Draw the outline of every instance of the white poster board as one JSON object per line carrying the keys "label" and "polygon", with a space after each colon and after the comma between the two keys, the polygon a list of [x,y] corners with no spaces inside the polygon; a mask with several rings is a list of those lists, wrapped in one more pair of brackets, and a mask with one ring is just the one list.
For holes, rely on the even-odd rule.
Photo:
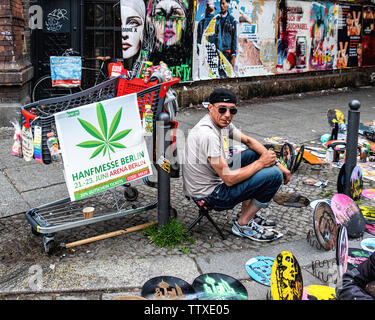
{"label": "white poster board", "polygon": [[64,163],[65,177],[70,197],[72,201],[83,199],[117,186],[152,174],[151,164],[143,134],[136,94],[131,94],[83,106],[55,114],[56,126]]}

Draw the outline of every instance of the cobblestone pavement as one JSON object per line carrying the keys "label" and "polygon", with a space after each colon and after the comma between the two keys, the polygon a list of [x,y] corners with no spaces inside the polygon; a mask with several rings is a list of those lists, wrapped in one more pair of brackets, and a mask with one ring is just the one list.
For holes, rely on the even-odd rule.
{"label": "cobblestone pavement", "polygon": [[[232,221],[240,211],[240,205],[229,211],[211,213],[214,219],[227,236],[226,240],[222,240],[209,222],[205,219],[190,231],[195,243],[185,243],[175,248],[162,248],[150,243],[143,232],[134,232],[68,249],[60,247],[50,256],[44,252],[42,237],[33,234],[22,210],[18,213],[0,218],[0,275],[0,299],[65,300],[73,299],[108,300],[120,295],[139,294],[139,287],[121,287],[108,290],[92,288],[65,292],[52,288],[41,294],[16,292],[2,292],[1,286],[6,283],[8,289],[17,283],[28,280],[17,278],[18,274],[34,265],[50,265],[50,269],[44,269],[45,274],[53,276],[53,265],[80,259],[87,261],[91,259],[113,259],[114,265],[119,257],[140,260],[148,258],[179,256],[194,259],[211,254],[237,253],[246,250],[261,250],[265,247],[306,239],[308,231],[312,229],[312,208],[308,206],[300,208],[282,206],[272,201],[269,207],[261,212],[277,222],[277,229],[285,235],[273,243],[260,243],[239,238],[231,234]],[[302,162],[297,172],[293,174],[290,183],[281,187],[279,192],[296,193],[306,196],[311,200],[330,198],[337,192],[337,180],[339,169],[335,167],[315,166]],[[57,244],[68,243],[148,222],[157,220],[157,208],[148,211],[86,226],[57,232],[54,238]],[[177,210],[177,219],[187,228],[197,216],[198,210],[194,203],[185,198],[182,191],[182,178],[171,179],[171,206]],[[129,205],[137,206],[157,199],[157,190],[138,182],[134,184],[139,192],[138,200]],[[0,133],[0,147],[10,147],[12,142],[11,133],[4,129]],[[309,178],[328,182],[326,189],[308,185],[303,182]],[[301,137],[298,142],[299,145],[318,145],[318,139],[306,140]],[[0,169],[3,176],[9,179],[10,169],[0,160]],[[374,183],[364,179],[364,188],[375,188]],[[62,188],[61,194],[65,196],[64,183],[60,182],[55,185]],[[30,197],[26,204],[30,208],[34,208]],[[37,189],[34,194],[43,195],[43,189]],[[369,200],[362,199],[362,204],[371,204]],[[317,132],[315,138],[323,133]],[[9,205],[3,201],[1,205]],[[17,166],[12,162],[16,171]],[[30,191],[26,190],[23,195]]]}
{"label": "cobblestone pavement", "polygon": [[[185,250],[156,247],[150,244],[142,232],[135,232],[122,237],[115,237],[99,242],[89,244],[71,249],[60,249],[50,257],[45,255],[41,238],[32,234],[31,229],[23,214],[14,215],[0,220],[0,231],[3,235],[0,239],[0,258],[3,263],[21,260],[32,263],[47,259],[58,259],[64,255],[65,260],[70,255],[80,256],[80,254],[96,256],[100,255],[104,247],[106,254],[109,250],[114,254],[125,254],[131,257],[158,256],[166,256],[172,254],[188,255],[192,257],[210,252],[222,252],[260,247],[265,244],[251,241],[244,241],[240,238],[233,236],[230,232],[232,221],[240,210],[240,204],[232,210],[212,213],[213,218],[228,237],[223,242],[207,219],[202,219],[201,223],[192,229],[191,235],[195,239],[195,243],[184,243]],[[337,168],[324,169],[315,167],[303,162],[297,172],[292,175],[291,183],[282,186],[278,192],[297,193],[306,196],[312,200],[331,197],[336,191],[336,183],[338,172]],[[288,242],[306,237],[306,233],[312,225],[312,210],[310,206],[299,208],[282,206],[272,201],[269,207],[261,212],[277,222],[277,228],[285,235],[277,242]],[[149,211],[73,229],[57,232],[55,237],[56,243],[68,243],[135,225],[157,220],[157,209]],[[197,216],[198,209],[193,202],[186,199],[182,192],[182,178],[171,179],[171,206],[177,210],[177,218],[187,228]],[[138,183],[139,199],[135,203],[150,202],[150,198],[157,199],[157,190]],[[323,189],[302,183],[307,177],[322,181],[329,180],[328,186]]]}
{"label": "cobblestone pavement", "polygon": [[[226,240],[222,240],[209,222],[205,219],[192,229],[191,236],[195,239],[195,243],[185,243],[175,248],[161,248],[149,243],[143,232],[136,232],[84,245],[69,249],[61,248],[50,256],[46,255],[43,248],[41,237],[33,235],[23,213],[0,220],[0,262],[5,265],[10,264],[15,261],[24,263],[24,268],[28,268],[34,264],[48,263],[50,265],[78,257],[87,260],[111,255],[115,261],[118,256],[140,259],[147,257],[185,255],[194,258],[212,253],[216,254],[254,249],[261,251],[262,246],[285,243],[306,238],[308,231],[312,229],[312,208],[308,206],[300,208],[282,206],[272,201],[269,207],[262,212],[270,218],[277,222],[277,229],[284,234],[282,238],[272,243],[260,243],[252,241],[246,241],[231,234],[232,220],[240,210],[239,206],[224,212],[214,212],[212,216],[227,236]],[[279,192],[296,193],[306,196],[311,200],[326,198],[331,198],[336,192],[336,184],[338,172],[338,168],[318,168],[303,162],[297,172],[293,174],[290,184],[282,186]],[[60,232],[56,234],[56,243],[67,243],[151,221],[157,220],[157,213],[155,209],[150,211],[104,222]],[[31,294],[11,294],[0,297],[4,299],[79,299],[100,300],[111,299],[120,295],[130,295],[139,293],[139,288],[134,288],[134,292],[130,291],[115,290],[105,291],[57,292],[39,295]],[[182,195],[181,178],[172,180],[171,204],[177,211],[177,218],[187,228],[197,216],[196,207]],[[323,189],[303,183],[307,178],[311,178],[322,181],[329,180],[327,187]],[[137,188],[140,192],[139,201],[143,201],[143,197],[151,197],[150,188],[141,185]],[[8,273],[10,277],[20,270],[13,270]],[[370,184],[365,181],[365,188],[371,188]],[[9,286],[11,279],[1,279],[7,281]],[[156,192],[152,191],[153,195],[156,199]]]}

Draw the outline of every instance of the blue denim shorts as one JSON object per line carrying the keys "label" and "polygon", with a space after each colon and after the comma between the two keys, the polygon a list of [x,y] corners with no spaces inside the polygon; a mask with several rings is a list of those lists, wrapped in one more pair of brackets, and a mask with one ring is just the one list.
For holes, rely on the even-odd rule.
{"label": "blue denim shorts", "polygon": [[[203,199],[216,211],[227,210],[234,208],[238,204],[246,200],[252,199],[253,203],[260,208],[264,208],[268,207],[269,203],[280,187],[283,180],[283,174],[277,166],[273,166],[262,169],[249,178],[233,186],[228,186],[223,183],[217,186],[211,194]],[[228,166],[232,169],[237,169],[246,166],[259,158],[259,155],[252,150],[248,149],[237,154],[228,160]]]}

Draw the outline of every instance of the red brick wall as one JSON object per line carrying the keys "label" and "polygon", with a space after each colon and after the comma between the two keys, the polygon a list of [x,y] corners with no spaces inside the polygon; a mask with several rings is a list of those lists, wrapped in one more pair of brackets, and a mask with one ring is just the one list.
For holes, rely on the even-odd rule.
{"label": "red brick wall", "polygon": [[29,0],[1,0],[0,5],[0,103],[13,102],[27,100],[28,91],[30,86],[28,82],[31,80],[33,73],[30,61],[30,33],[28,21]]}

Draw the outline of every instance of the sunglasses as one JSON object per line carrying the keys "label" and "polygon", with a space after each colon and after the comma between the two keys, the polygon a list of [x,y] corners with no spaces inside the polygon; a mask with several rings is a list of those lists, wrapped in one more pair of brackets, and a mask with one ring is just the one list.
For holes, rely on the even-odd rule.
{"label": "sunglasses", "polygon": [[229,108],[229,111],[231,115],[235,115],[238,111],[238,109],[234,107],[226,108],[228,107],[220,106],[216,107],[218,108],[218,112],[221,114],[225,114]]}

